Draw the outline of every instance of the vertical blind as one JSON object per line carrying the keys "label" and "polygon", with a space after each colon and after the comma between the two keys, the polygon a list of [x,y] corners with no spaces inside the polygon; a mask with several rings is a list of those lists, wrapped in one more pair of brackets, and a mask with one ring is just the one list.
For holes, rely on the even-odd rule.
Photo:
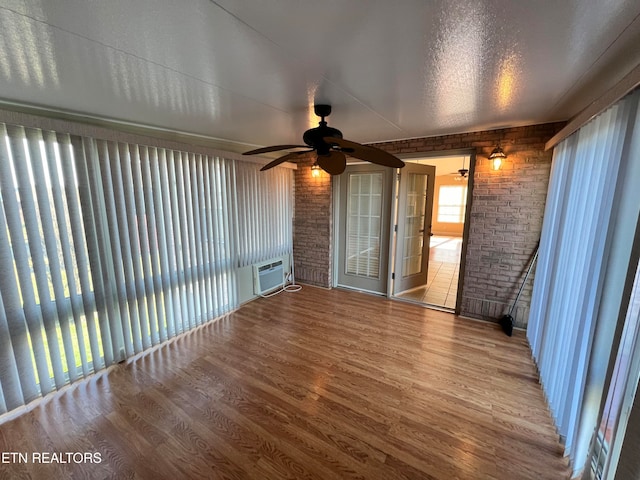
{"label": "vertical blind", "polygon": [[539,370],[542,385],[558,429],[565,442],[566,453],[574,460],[582,461],[584,452],[576,453],[581,409],[583,405],[588,364],[611,242],[616,201],[616,188],[619,184],[621,167],[625,157],[625,144],[637,108],[638,94],[634,94],[605,111],[555,148],[532,299],[527,334]]}
{"label": "vertical blind", "polygon": [[70,135],[0,123],[0,347],[0,413],[12,410],[34,399],[223,314],[238,305],[236,279],[238,269],[252,263],[292,252],[293,176],[291,169],[276,168],[262,175],[258,165],[227,158]]}
{"label": "vertical blind", "polygon": [[290,197],[293,188],[291,175],[283,175],[279,169],[270,169],[261,173],[253,164],[237,162],[235,166],[236,189],[238,198],[238,212],[237,217],[239,266],[251,265],[262,260],[285,255],[291,252],[291,241],[292,235],[291,224],[293,216],[293,203]]}

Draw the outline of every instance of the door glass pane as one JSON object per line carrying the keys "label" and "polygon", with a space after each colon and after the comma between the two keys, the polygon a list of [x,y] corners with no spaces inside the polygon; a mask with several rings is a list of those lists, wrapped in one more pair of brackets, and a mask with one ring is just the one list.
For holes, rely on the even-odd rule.
{"label": "door glass pane", "polygon": [[631,358],[640,333],[640,264],[637,269],[619,348],[600,426],[596,440],[596,446],[591,462],[593,478],[600,479],[602,475],[616,427],[620,417],[625,389],[631,375],[635,375],[635,382],[637,382],[637,371],[632,373],[631,368]]}
{"label": "door glass pane", "polygon": [[378,278],[380,273],[379,257],[380,253],[382,204],[383,173],[355,173],[349,175],[348,183],[346,232],[347,234],[345,272],[348,274],[374,278]]}
{"label": "door glass pane", "polygon": [[424,232],[425,212],[427,189],[427,175],[418,173],[410,173],[408,177],[407,186],[407,196],[406,209],[404,213],[405,227],[406,231],[403,248],[403,270],[402,274],[404,277],[422,272],[422,256],[424,237]]}

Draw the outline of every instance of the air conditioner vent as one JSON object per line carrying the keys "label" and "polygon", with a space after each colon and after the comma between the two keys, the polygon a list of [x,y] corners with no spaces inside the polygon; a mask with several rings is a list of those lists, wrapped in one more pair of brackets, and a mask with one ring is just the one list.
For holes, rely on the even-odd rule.
{"label": "air conditioner vent", "polygon": [[278,288],[282,288],[284,285],[284,269],[282,259],[257,264],[253,264],[254,293],[257,295],[262,295]]}

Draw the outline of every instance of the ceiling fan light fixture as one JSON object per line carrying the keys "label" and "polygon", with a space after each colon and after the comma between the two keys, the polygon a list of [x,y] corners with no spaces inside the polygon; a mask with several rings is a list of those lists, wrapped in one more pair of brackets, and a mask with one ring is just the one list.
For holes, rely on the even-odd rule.
{"label": "ceiling fan light fixture", "polygon": [[501,169],[504,161],[507,157],[500,145],[500,142],[493,150],[488,157],[491,162],[491,167],[495,172]]}
{"label": "ceiling fan light fixture", "polygon": [[316,161],[311,167],[311,176],[315,178],[320,177],[321,173],[321,168]]}
{"label": "ceiling fan light fixture", "polygon": [[464,156],[462,158],[462,168],[461,168],[457,170],[458,174],[454,178],[455,181],[461,181],[466,179],[469,172],[469,171],[470,170],[465,167],[465,162],[467,158],[468,157]]}
{"label": "ceiling fan light fixture", "polygon": [[459,175],[458,175],[455,177],[454,178],[455,181],[462,181],[466,179],[468,174],[469,170],[465,168],[462,168],[458,170]]}
{"label": "ceiling fan light fixture", "polygon": [[[339,175],[345,171],[346,165],[346,155],[375,164],[393,168],[403,168],[405,163],[393,155],[376,147],[361,144],[344,139],[341,131],[328,126],[325,119],[331,112],[331,105],[319,104],[314,106],[314,112],[321,117],[318,127],[312,128],[304,132],[303,137],[304,145],[278,145],[251,150],[243,153],[243,155],[255,155],[277,151],[304,148],[309,150],[292,152],[274,160],[261,168],[262,171],[272,168],[284,162],[303,158],[308,153],[315,152],[317,159],[315,166],[331,175]],[[315,170],[312,166],[312,175],[317,177]]]}

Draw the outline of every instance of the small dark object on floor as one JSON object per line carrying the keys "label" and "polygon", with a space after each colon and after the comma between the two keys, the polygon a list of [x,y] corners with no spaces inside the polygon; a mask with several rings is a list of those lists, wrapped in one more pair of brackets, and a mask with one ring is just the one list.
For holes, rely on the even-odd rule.
{"label": "small dark object on floor", "polygon": [[513,330],[514,320],[512,316],[508,314],[504,314],[499,321],[499,322],[505,334],[509,336],[510,337],[512,336]]}

